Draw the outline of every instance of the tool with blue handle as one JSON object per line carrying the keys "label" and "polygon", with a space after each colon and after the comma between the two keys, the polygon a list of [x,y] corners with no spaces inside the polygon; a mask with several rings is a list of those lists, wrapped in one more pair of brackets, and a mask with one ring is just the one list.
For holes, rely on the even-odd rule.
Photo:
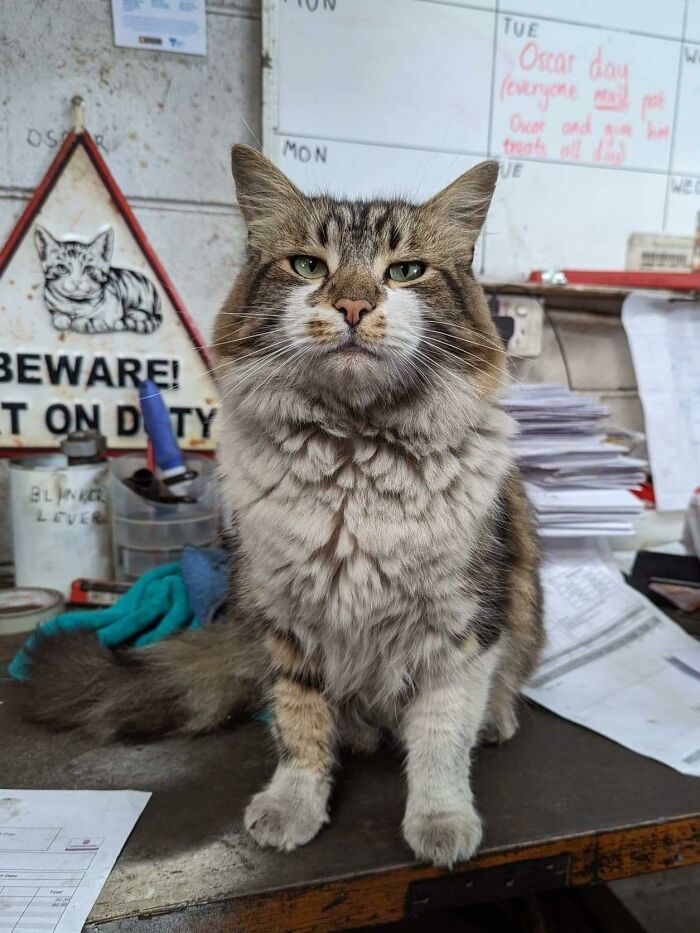
{"label": "tool with blue handle", "polygon": [[144,427],[152,444],[155,461],[160,473],[160,478],[175,495],[186,493],[188,482],[196,477],[196,472],[187,469],[183,455],[178,445],[170,420],[169,413],[158,388],[152,380],[144,380],[139,387],[139,399],[144,422]]}

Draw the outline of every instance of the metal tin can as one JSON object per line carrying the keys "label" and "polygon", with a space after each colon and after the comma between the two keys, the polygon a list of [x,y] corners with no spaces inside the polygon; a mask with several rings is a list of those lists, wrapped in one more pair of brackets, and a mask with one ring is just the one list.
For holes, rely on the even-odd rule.
{"label": "metal tin can", "polygon": [[12,530],[16,585],[50,587],[67,596],[73,579],[87,576],[111,580],[113,573],[107,483],[109,467],[106,461],[68,466],[68,458],[62,453],[17,458],[10,461],[10,479]]}
{"label": "metal tin can", "polygon": [[26,588],[13,588],[0,590],[0,636],[17,634],[32,631],[39,625],[54,618],[63,612],[65,602],[63,597],[57,590],[28,587]]}

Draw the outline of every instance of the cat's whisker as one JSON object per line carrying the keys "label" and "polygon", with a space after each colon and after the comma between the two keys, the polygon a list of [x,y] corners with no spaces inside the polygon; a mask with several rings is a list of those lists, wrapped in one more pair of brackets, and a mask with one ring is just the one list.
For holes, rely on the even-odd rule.
{"label": "cat's whisker", "polygon": [[493,350],[504,354],[506,351],[502,343],[498,344],[490,341],[482,335],[472,335],[466,337],[446,331],[445,328],[434,327],[429,326],[431,322],[429,320],[423,323],[424,330],[446,337],[449,335],[449,339],[474,347],[489,350]]}
{"label": "cat's whisker", "polygon": [[473,371],[478,371],[500,381],[505,374],[501,368],[487,364],[480,356],[467,353],[466,351],[460,351],[452,345],[434,342],[432,338],[422,337],[421,346],[436,362],[440,362],[444,365],[449,359],[454,364],[458,364],[468,367]]}
{"label": "cat's whisker", "polygon": [[393,347],[387,347],[391,355],[397,359],[400,371],[406,370],[413,376],[430,392],[433,388],[429,382],[412,360],[409,354]]}
{"label": "cat's whisker", "polygon": [[474,433],[478,434],[478,430],[475,425],[469,412],[466,407],[466,400],[459,398],[452,386],[451,382],[455,378],[454,374],[445,367],[441,367],[448,375],[449,379],[442,375],[433,365],[434,361],[430,360],[422,351],[415,349],[414,354],[422,359],[423,363],[441,382],[464,415]]}
{"label": "cat's whisker", "polygon": [[[485,362],[477,358],[476,362],[471,358],[469,354],[464,353],[459,359],[474,372],[486,372],[492,380],[504,388],[510,388],[511,382],[500,378],[504,373],[503,369],[483,363]],[[438,343],[432,338],[427,338],[423,337],[423,342],[441,352],[446,349],[455,349],[452,345],[445,343]]]}
{"label": "cat's whisker", "polygon": [[[262,348],[246,353],[238,355],[229,359],[222,363],[204,370],[201,372],[186,379],[180,379],[175,386],[164,387],[159,390],[161,394],[177,391],[183,386],[190,385],[197,382],[222,370],[233,366],[241,360],[255,356],[260,356],[269,352],[270,348],[276,347],[279,344],[271,343]],[[144,398],[149,398],[153,396],[144,396]]]}
{"label": "cat's whisker", "polygon": [[[305,348],[293,352],[289,360],[282,359],[265,378],[262,382],[252,388],[250,392],[244,395],[234,408],[227,413],[220,425],[220,429],[237,413],[241,406],[248,401],[251,396],[277,374],[280,372],[283,366],[288,366],[294,359],[300,357],[304,352]],[[227,397],[232,393],[227,393]],[[283,352],[289,352],[288,349]]]}
{"label": "cat's whisker", "polygon": [[228,382],[223,383],[225,388],[229,388],[234,383],[238,384],[238,380],[244,380],[248,374],[260,365],[264,365],[266,361],[274,358],[278,353],[295,345],[295,341],[290,340],[284,343],[280,343],[271,348],[267,348],[249,355],[248,361],[240,365],[233,365]]}
{"label": "cat's whisker", "polygon": [[228,387],[228,391],[220,398],[222,403],[234,393],[237,388],[263,367],[273,360],[289,350],[294,344],[293,342],[271,353],[265,355],[263,359],[247,364],[243,368],[247,371],[232,386]]}
{"label": "cat's whisker", "polygon": [[[478,342],[486,348],[490,348],[499,351],[503,351],[504,347],[497,336],[495,340],[490,336],[474,329],[470,329],[466,337],[459,334],[454,334],[450,331],[451,336],[459,340],[465,340],[468,342]],[[442,328],[459,327],[464,326],[451,321],[435,320],[428,315],[424,324],[431,325],[436,328]]]}
{"label": "cat's whisker", "polygon": [[[254,339],[257,335],[255,332],[241,337],[224,339],[224,340],[210,344],[208,348],[219,347],[224,347],[235,344],[248,342]],[[281,326],[278,326],[267,331],[266,336],[278,334],[283,334],[287,331]]]}
{"label": "cat's whisker", "polygon": [[250,391],[241,401],[231,414],[235,413],[243,402],[248,402],[254,393],[260,389],[270,381],[275,376],[281,371],[283,366],[287,367],[297,359],[304,355],[307,351],[308,347],[301,347],[287,360],[282,360],[265,379]]}
{"label": "cat's whisker", "polygon": [[239,309],[227,310],[223,310],[218,313],[224,316],[237,318],[254,317],[281,316],[284,312],[284,307],[278,307],[271,306],[267,307],[260,305],[258,306],[244,307]]}
{"label": "cat's whisker", "polygon": [[476,351],[474,343],[463,347],[455,343],[442,332],[433,330],[425,327],[422,332],[422,337],[426,342],[430,340],[454,352],[461,352],[465,357],[476,359],[485,369],[489,369],[502,374],[507,374],[507,369],[505,363],[502,365],[495,363],[491,360],[485,359]]}
{"label": "cat's whisker", "polygon": [[248,362],[241,363],[235,361],[231,367],[231,371],[227,375],[227,380],[221,380],[223,388],[231,388],[238,384],[238,380],[244,380],[249,372],[260,365],[264,365],[266,360],[273,357],[279,352],[287,347],[293,345],[291,341],[284,344],[277,344],[273,350],[268,348],[252,353],[248,356]]}
{"label": "cat's whisker", "polygon": [[424,331],[462,344],[472,350],[478,350],[495,351],[506,360],[510,359],[520,361],[527,359],[519,354],[508,351],[506,347],[502,344],[493,344],[477,337],[467,338],[455,334],[449,333],[442,329],[427,327],[424,324]]}

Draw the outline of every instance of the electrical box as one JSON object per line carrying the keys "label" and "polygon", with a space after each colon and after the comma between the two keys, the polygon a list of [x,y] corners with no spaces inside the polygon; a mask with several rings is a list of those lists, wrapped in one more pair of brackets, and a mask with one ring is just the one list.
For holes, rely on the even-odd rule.
{"label": "electrical box", "polygon": [[542,351],[542,338],[544,313],[540,300],[531,297],[512,295],[500,295],[491,297],[489,304],[494,318],[509,318],[513,321],[512,332],[508,337],[506,345],[508,352],[514,356],[532,358],[539,356]]}

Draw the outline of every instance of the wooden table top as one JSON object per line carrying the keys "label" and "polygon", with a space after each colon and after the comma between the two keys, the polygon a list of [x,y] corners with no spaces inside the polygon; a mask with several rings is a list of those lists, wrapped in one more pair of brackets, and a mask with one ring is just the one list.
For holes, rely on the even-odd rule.
{"label": "wooden table top", "polygon": [[[6,788],[150,790],[154,793],[90,915],[88,927],[106,933],[140,930],[330,931],[402,918],[408,902],[428,903],[435,894],[427,883],[444,884],[448,897],[462,897],[454,884],[470,887],[491,866],[516,866],[540,873],[556,869],[570,884],[586,884],[700,861],[700,782],[531,705],[522,709],[522,729],[507,746],[477,750],[474,772],[476,802],[485,820],[485,841],[476,859],[457,867],[457,877],[414,862],[400,835],[404,793],[400,756],[387,751],[370,758],[351,757],[342,762],[332,804],[332,821],[311,844],[288,855],[258,848],[242,829],[243,806],[272,773],[275,758],[264,724],[250,722],[198,740],[170,739],[148,744],[121,743],[100,747],[75,733],[53,734],[23,722],[19,715],[19,687],[6,681],[0,685],[0,780]],[[12,653],[16,639],[0,638],[0,663]]]}

